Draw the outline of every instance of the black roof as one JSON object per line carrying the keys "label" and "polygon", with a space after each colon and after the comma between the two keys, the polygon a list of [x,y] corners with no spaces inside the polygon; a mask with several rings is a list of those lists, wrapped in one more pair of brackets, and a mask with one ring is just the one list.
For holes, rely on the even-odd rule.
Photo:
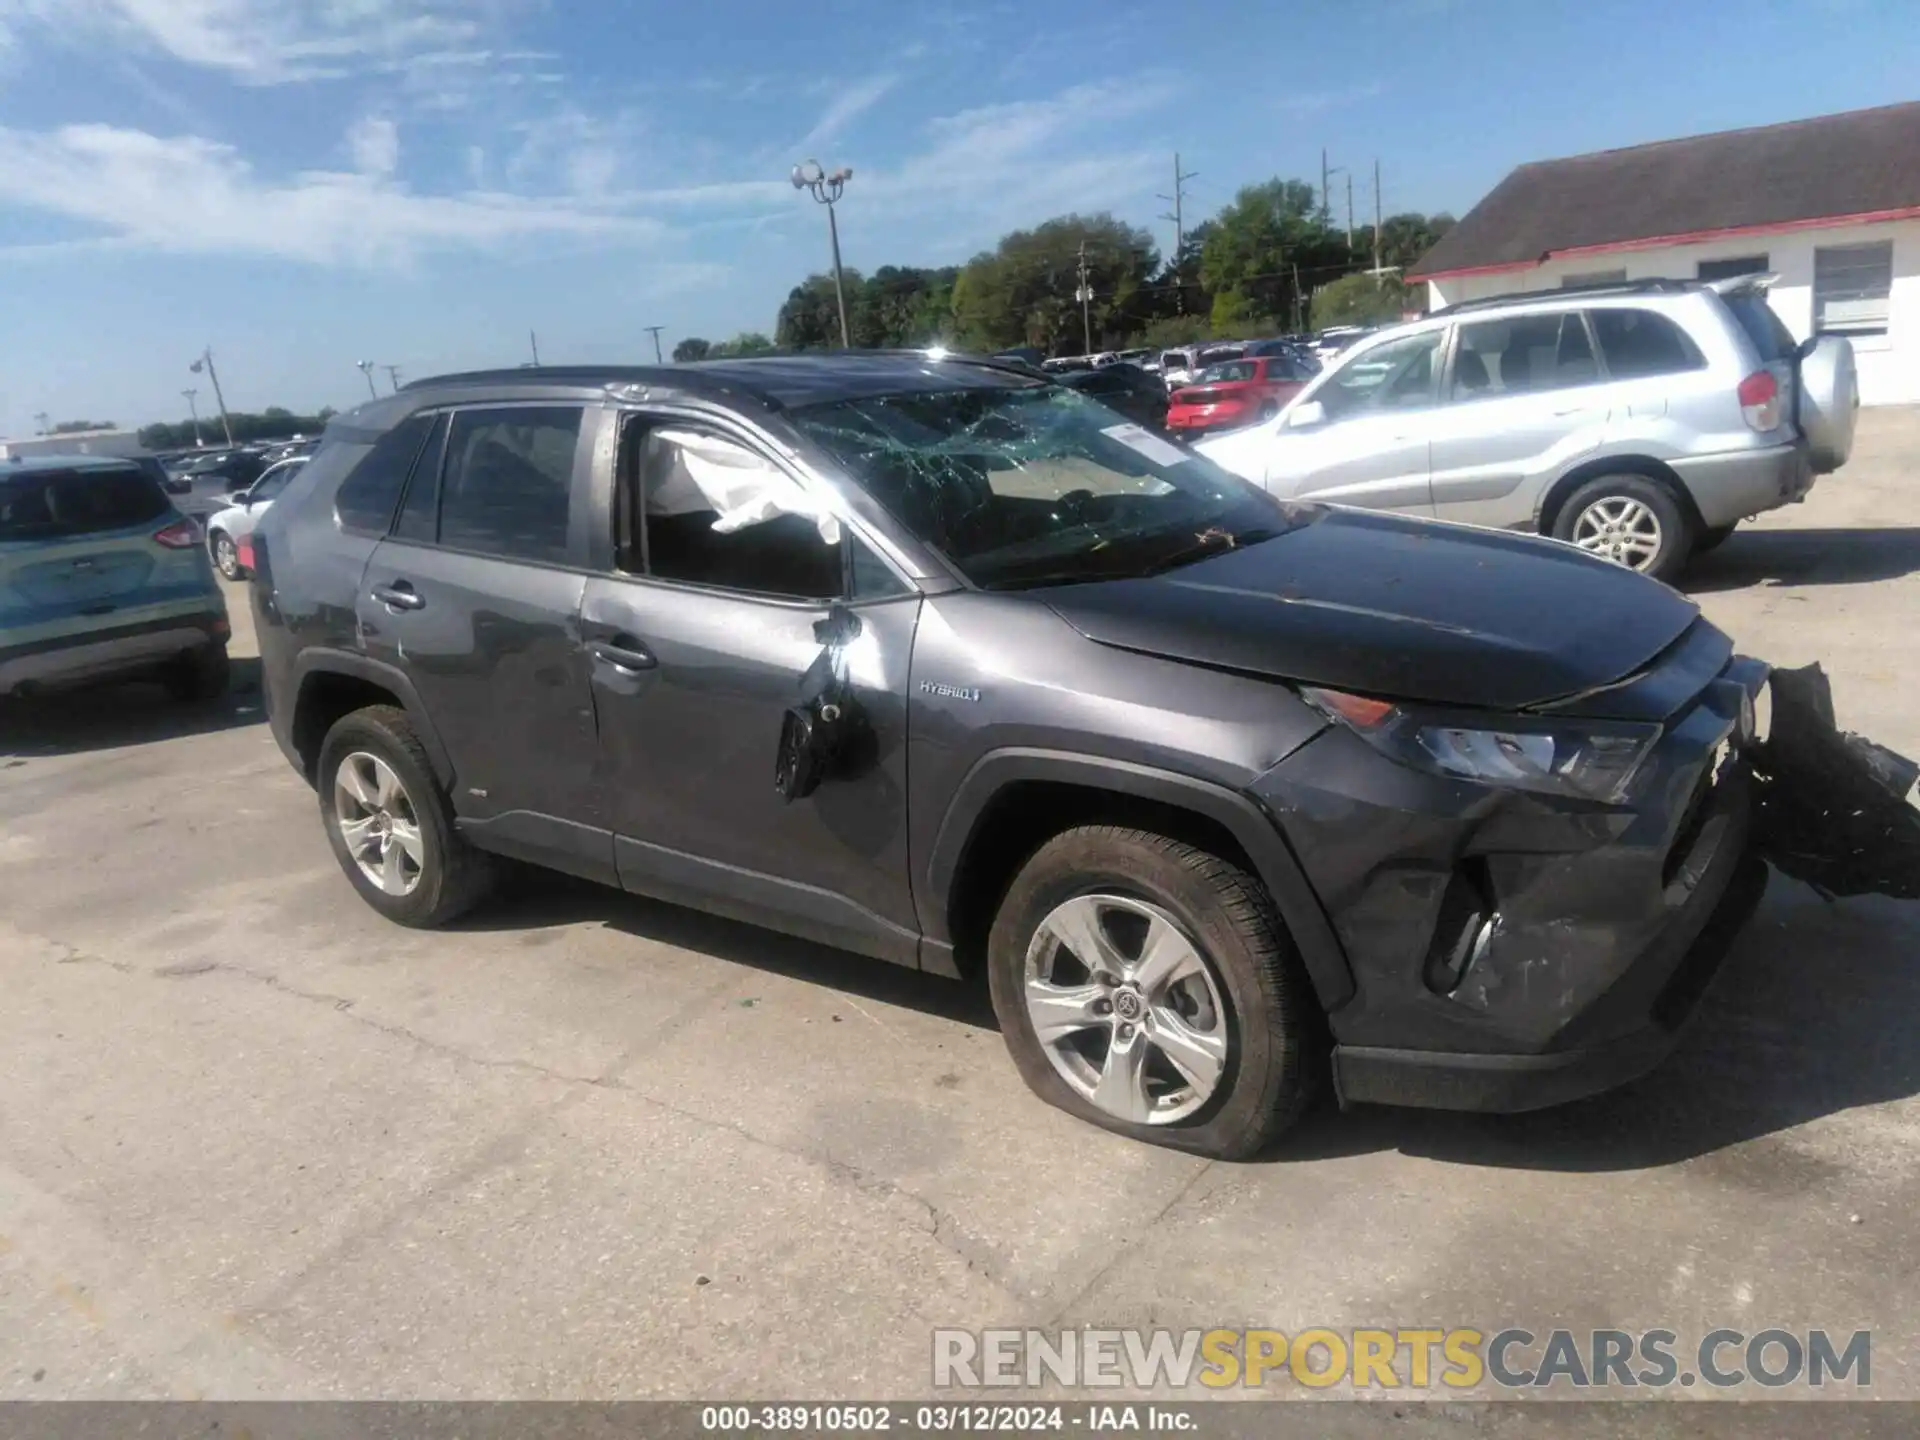
{"label": "black roof", "polygon": [[1920,101],[1755,128],[1723,132],[1523,165],[1511,172],[1408,272],[1415,279],[1476,269],[1537,263],[1560,252],[1825,219],[1871,215],[1920,207]]}
{"label": "black roof", "polygon": [[408,383],[401,393],[477,388],[603,391],[630,386],[715,396],[741,392],[781,409],[882,395],[967,388],[997,388],[1038,383],[1042,378],[1018,362],[914,351],[801,352],[669,365],[530,366],[436,376]]}

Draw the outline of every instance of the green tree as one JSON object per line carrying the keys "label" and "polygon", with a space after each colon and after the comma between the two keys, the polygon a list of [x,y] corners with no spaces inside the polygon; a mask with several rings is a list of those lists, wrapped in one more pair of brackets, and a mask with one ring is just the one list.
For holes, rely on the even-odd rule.
{"label": "green tree", "polygon": [[1387,217],[1381,224],[1381,262],[1383,266],[1405,271],[1413,267],[1455,223],[1453,216],[1444,213],[1428,216],[1415,213],[1406,213]]}
{"label": "green tree", "polygon": [[1243,188],[1213,220],[1201,252],[1201,280],[1212,297],[1209,315],[1217,332],[1224,334],[1235,327],[1295,327],[1304,311],[1301,292],[1316,276],[1340,273],[1354,264],[1343,234],[1322,223],[1314,187],[1304,181],[1274,179]]}
{"label": "green tree", "polygon": [[[260,413],[232,412],[229,416],[235,441],[241,443],[290,439],[295,435],[314,436],[324,429],[327,421],[335,412],[330,406],[315,414],[299,415],[277,405]],[[188,418],[171,424],[163,423],[151,424],[139,430],[136,437],[141,445],[152,450],[181,449],[195,446],[196,428]],[[224,435],[219,416],[199,418],[198,438],[209,444],[224,443]]]}
{"label": "green tree", "polygon": [[[782,349],[803,349],[837,347],[840,343],[837,300],[833,276],[817,272],[792,289],[778,312],[775,336]],[[842,280],[848,290],[850,302],[858,293],[861,282],[857,271],[845,271]]]}
{"label": "green tree", "polygon": [[675,345],[672,354],[672,360],[677,363],[696,362],[707,358],[712,348],[712,343],[700,337],[687,337]]}
{"label": "green tree", "polygon": [[773,341],[761,332],[741,332],[732,338],[714,345],[709,352],[709,358],[724,358],[746,356],[770,352],[776,348]]}
{"label": "green tree", "polygon": [[[1004,237],[994,251],[975,256],[961,271],[953,286],[952,305],[955,337],[968,348],[993,350],[1032,344],[1050,354],[1081,353],[1090,341],[1094,349],[1107,348],[1137,329],[1136,306],[1156,270],[1158,258],[1149,234],[1105,214],[1091,216],[1067,215]],[[1093,334],[1087,336],[1080,302],[1075,298],[1083,244],[1092,299],[1086,308]]]}
{"label": "green tree", "polygon": [[1316,330],[1338,325],[1365,325],[1397,320],[1407,311],[1419,308],[1419,299],[1413,289],[1394,277],[1355,273],[1322,286],[1313,293],[1311,303],[1311,323]]}
{"label": "green tree", "polygon": [[72,420],[53,424],[47,433],[51,435],[62,435],[73,434],[96,430],[110,430],[118,428],[113,421]]}

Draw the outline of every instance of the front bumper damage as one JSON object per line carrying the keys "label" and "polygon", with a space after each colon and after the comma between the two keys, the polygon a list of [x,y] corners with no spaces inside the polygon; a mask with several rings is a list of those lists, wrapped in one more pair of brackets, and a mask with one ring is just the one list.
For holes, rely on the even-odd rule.
{"label": "front bumper damage", "polygon": [[[1330,730],[1262,780],[1263,797],[1282,820],[1342,940],[1355,975],[1356,995],[1332,1014],[1335,1086],[1342,1101],[1508,1112],[1542,1108],[1608,1089],[1653,1069],[1669,1051],[1767,886],[1767,863],[1830,894],[1920,895],[1920,814],[1907,799],[1919,766],[1837,729],[1818,669],[1770,674],[1764,664],[1736,659],[1669,723],[1642,795],[1631,812],[1564,805],[1418,775],[1382,761],[1354,736]],[[1772,727],[1763,734],[1756,723],[1771,698]]]}

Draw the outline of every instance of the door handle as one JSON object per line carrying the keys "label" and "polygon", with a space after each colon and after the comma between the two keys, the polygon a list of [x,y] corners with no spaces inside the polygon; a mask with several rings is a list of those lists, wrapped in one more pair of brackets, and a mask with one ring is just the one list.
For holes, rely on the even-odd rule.
{"label": "door handle", "polygon": [[640,642],[627,635],[620,635],[609,641],[591,641],[587,649],[593,657],[624,673],[634,673],[656,667],[656,658]]}
{"label": "door handle", "polygon": [[394,610],[419,610],[425,606],[425,599],[414,590],[410,583],[404,580],[397,580],[388,585],[372,587],[372,598]]}

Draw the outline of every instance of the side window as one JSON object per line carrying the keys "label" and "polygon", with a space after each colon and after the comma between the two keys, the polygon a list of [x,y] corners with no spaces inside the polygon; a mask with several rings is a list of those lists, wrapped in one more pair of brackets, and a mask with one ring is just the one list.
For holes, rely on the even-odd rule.
{"label": "side window", "polygon": [[1341,419],[1370,408],[1411,409],[1431,405],[1436,356],[1445,332],[1437,329],[1380,344],[1348,361],[1315,394],[1331,419]]}
{"label": "side window", "polygon": [[267,470],[248,492],[249,501],[255,503],[276,498],[298,470],[299,465],[282,463]]}
{"label": "side window", "polygon": [[1580,313],[1567,312],[1463,323],[1453,366],[1450,399],[1460,401],[1559,389],[1590,383],[1597,377],[1597,366]]}
{"label": "side window", "polygon": [[1650,311],[1627,308],[1604,308],[1591,311],[1591,318],[1610,376],[1627,379],[1677,373],[1704,367],[1704,357],[1680,328],[1663,316]]}
{"label": "side window", "polygon": [[449,417],[443,415],[437,418],[431,435],[415,466],[393,532],[395,538],[426,544],[436,543],[438,536],[439,485],[449,426]]}
{"label": "side window", "polygon": [[743,446],[714,433],[671,422],[652,425],[632,421],[622,448],[621,499],[617,515],[619,563],[623,569],[661,579],[769,597],[826,600],[846,595],[845,537],[837,520],[811,511],[811,500],[787,474]]}
{"label": "side window", "polygon": [[432,417],[413,415],[375,442],[364,458],[344,480],[335,496],[335,513],[338,524],[347,531],[385,536],[412,463],[431,428]]}
{"label": "side window", "polygon": [[515,559],[565,562],[567,558],[573,471],[583,411],[577,406],[529,406],[456,411],[452,417],[441,474],[438,539],[446,547]]}

